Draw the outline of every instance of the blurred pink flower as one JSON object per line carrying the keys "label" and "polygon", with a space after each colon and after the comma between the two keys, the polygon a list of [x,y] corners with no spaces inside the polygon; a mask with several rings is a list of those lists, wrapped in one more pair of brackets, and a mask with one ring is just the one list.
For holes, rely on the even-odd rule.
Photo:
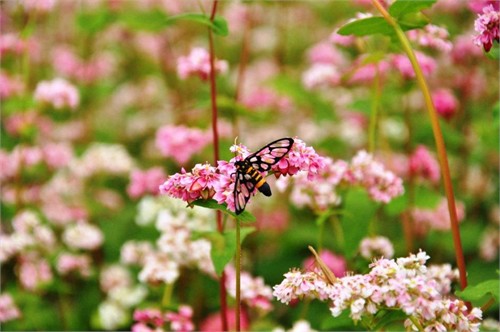
{"label": "blurred pink flower", "polygon": [[464,34],[466,35],[461,35],[457,37],[454,41],[452,50],[451,55],[454,63],[468,65],[472,65],[479,59],[483,56],[482,50],[473,44],[470,39],[470,34]]}
{"label": "blurred pink flower", "polygon": [[78,273],[82,277],[86,278],[90,276],[91,272],[91,260],[90,256],[84,254],[78,255],[68,253],[64,253],[58,256],[56,268],[59,274],[63,276],[73,272]]}
{"label": "blurred pink flower", "polygon": [[164,157],[171,157],[180,164],[184,164],[195,154],[201,151],[205,146],[211,142],[211,135],[197,128],[191,128],[181,125],[177,126],[171,125],[167,125],[158,129],[156,135],[156,146]]}
{"label": "blurred pink flower", "polygon": [[272,110],[277,109],[278,111],[285,112],[290,110],[292,103],[288,97],[278,95],[277,93],[270,89],[262,88],[253,91],[249,94],[243,96],[242,100],[242,104],[251,109],[257,108],[262,108]]}
{"label": "blurred pink flower", "polygon": [[75,109],[79,104],[80,99],[78,89],[65,80],[61,78],[57,78],[51,81],[45,81],[39,82],[36,88],[34,95],[35,100],[39,102],[46,103],[52,105],[55,109],[59,109],[66,108]]}
{"label": "blurred pink flower", "polygon": [[117,264],[113,264],[115,265],[106,266],[102,269],[99,278],[100,288],[103,292],[108,293],[115,289],[126,288],[132,286],[132,279],[130,271],[126,268]]}
{"label": "blurred pink flower", "polygon": [[498,10],[498,5],[496,10],[491,4],[483,8],[483,13],[479,15],[474,24],[475,31],[479,34],[474,37],[474,43],[479,46],[483,46],[484,50],[488,53],[496,40],[497,44],[500,40],[499,30],[500,18],[500,13]]}
{"label": "blurred pink flower", "polygon": [[362,240],[360,244],[360,252],[361,256],[369,260],[376,258],[381,258],[381,257],[389,259],[393,257],[394,253],[394,249],[392,243],[388,238],[381,236],[375,236],[373,237],[367,237]]}
{"label": "blurred pink flower", "polygon": [[377,63],[362,63],[365,57],[361,57],[355,61],[356,63],[354,66],[354,72],[350,78],[348,83],[355,84],[359,83],[372,84],[377,74],[380,77],[384,77],[391,65],[386,61],[382,60]]}
{"label": "blurred pink flower", "polygon": [[[415,225],[416,232],[419,234],[424,234],[430,229],[441,231],[446,231],[451,229],[451,223],[449,215],[447,200],[444,197],[434,209],[414,208],[411,212],[412,217]],[[456,208],[457,218],[460,223],[465,217],[465,207],[463,203],[457,200],[456,204]]]}
{"label": "blurred pink flower", "polygon": [[316,63],[314,64],[302,74],[302,83],[307,89],[311,89],[319,87],[327,87],[336,85],[340,82],[341,76],[336,66],[331,64]]}
{"label": "blurred pink flower", "polygon": [[[409,60],[406,55],[398,54],[393,56],[392,63],[405,79],[414,78],[415,74],[412,66]],[[417,51],[415,52],[417,60],[421,68],[424,75],[427,76],[431,75],[434,71],[436,67],[436,61],[432,58],[422,53]]]}
{"label": "blurred pink flower", "polygon": [[104,236],[101,230],[96,226],[89,224],[84,221],[80,221],[80,222],[67,226],[64,231],[62,235],[62,239],[65,244],[69,247],[73,249],[94,250],[101,246],[104,240]]}
{"label": "blurred pink flower", "polygon": [[132,240],[125,242],[121,248],[120,257],[120,261],[124,264],[133,265],[137,265],[141,266],[145,264],[146,257],[153,253],[154,249],[151,243],[147,241],[136,241]]}
{"label": "blurred pink flower", "polygon": [[334,44],[344,46],[349,46],[353,45],[355,41],[355,37],[352,35],[345,36],[337,33],[337,30],[331,33],[328,40]]}
{"label": "blurred pink flower", "polygon": [[18,78],[10,76],[3,72],[0,72],[0,100],[4,100],[8,98],[19,94],[23,91],[24,87],[23,82]]}
{"label": "blurred pink flower", "polygon": [[[240,296],[242,303],[246,304],[249,308],[253,308],[257,309],[261,312],[269,312],[272,308],[271,302],[272,298],[272,289],[264,283],[264,279],[261,277],[254,277],[249,273],[242,270],[240,278]],[[234,299],[236,296],[236,271],[232,265],[228,265],[225,269],[226,275],[226,287],[229,295],[231,295]]]}
{"label": "blurred pink flower", "polygon": [[44,161],[50,168],[55,169],[63,167],[68,165],[73,158],[73,150],[71,144],[60,142],[62,143],[49,143],[41,146]]}
{"label": "blurred pink flower", "polygon": [[[325,249],[320,251],[319,254],[320,257],[327,267],[333,272],[336,277],[342,277],[346,275],[347,269],[347,263],[344,257],[340,255],[337,255],[330,251]],[[305,270],[313,270],[313,267],[316,266],[315,260],[314,256],[312,256],[303,261],[302,265]]]}
{"label": "blurred pink flower", "polygon": [[450,120],[458,111],[458,101],[450,89],[439,89],[432,92],[432,97],[437,113],[446,120]]}
{"label": "blurred pink flower", "polygon": [[180,305],[177,312],[172,312],[170,311],[165,314],[165,318],[170,324],[170,330],[175,331],[185,332],[194,331],[195,327],[192,321],[193,311],[191,307],[187,305]]}
{"label": "blurred pink flower", "polygon": [[19,279],[22,286],[28,290],[33,291],[37,290],[41,286],[48,283],[53,280],[52,272],[50,266],[46,260],[42,258],[36,257],[33,255],[22,255],[20,258],[19,275]]}
{"label": "blurred pink flower", "polygon": [[[177,71],[178,75],[181,79],[185,79],[191,76],[197,76],[204,80],[208,80],[210,73],[210,57],[208,52],[205,48],[197,47],[192,49],[189,55],[179,57],[177,61]],[[214,65],[216,73],[225,73],[228,69],[228,65],[227,61],[223,60],[218,60],[214,59]]]}
{"label": "blurred pink flower", "polygon": [[2,293],[4,294],[0,294],[0,323],[3,323],[8,321],[17,319],[21,317],[21,313],[19,309],[14,302],[10,294],[6,293]]}
{"label": "blurred pink flower", "polygon": [[9,53],[11,53],[15,55],[19,55],[23,53],[27,49],[26,42],[20,38],[17,34],[13,33],[2,33],[0,36],[0,56],[4,56]]}
{"label": "blurred pink flower", "polygon": [[[221,317],[221,313],[217,312],[210,315],[203,320],[200,325],[200,331],[206,332],[215,331],[223,331],[222,326]],[[240,313],[240,325],[241,331],[245,331],[249,329],[250,323],[248,316],[243,307]],[[236,330],[235,314],[235,309],[227,309],[228,328],[231,332]]]}
{"label": "blurred pink flower", "polygon": [[95,54],[88,60],[80,59],[70,48],[63,46],[58,46],[53,52],[52,56],[54,69],[61,75],[72,78],[80,82],[88,84],[92,83],[109,75],[113,72],[114,61],[111,55],[107,53]]}
{"label": "blurred pink flower", "polygon": [[422,29],[417,29],[408,31],[408,35],[409,39],[415,41],[420,45],[424,47],[432,48],[443,52],[447,52],[451,51],[453,46],[449,39],[449,33],[445,28],[437,26],[432,24],[428,24]]}
{"label": "blurred pink flower", "polygon": [[47,135],[51,133],[53,128],[53,121],[48,117],[39,114],[32,110],[20,113],[15,113],[7,117],[6,118],[4,123],[5,129],[10,135],[15,136],[21,136],[25,134],[28,134],[35,130],[41,135],[43,136]]}
{"label": "blurred pink flower", "polygon": [[288,228],[290,218],[285,210],[275,209],[267,211],[262,209],[254,213],[257,220],[255,225],[258,230],[276,232],[280,233],[284,231]]}
{"label": "blurred pink flower", "polygon": [[409,174],[413,176],[418,176],[422,178],[430,181],[433,183],[437,183],[440,178],[440,169],[438,161],[433,157],[425,146],[419,145],[410,157],[408,164]]}
{"label": "blurred pink flower", "polygon": [[22,4],[27,12],[33,13],[46,13],[52,11],[56,4],[56,0],[23,0]]}
{"label": "blurred pink flower", "polygon": [[307,52],[307,57],[309,62],[313,64],[318,63],[339,65],[343,65],[346,61],[344,56],[341,51],[340,51],[329,42],[321,42],[312,46]]}
{"label": "blurred pink flower", "polygon": [[128,195],[132,198],[137,198],[142,196],[146,194],[151,194],[155,195],[159,193],[159,186],[166,180],[166,176],[162,168],[159,167],[155,167],[148,170],[143,171],[139,170],[133,170],[130,175],[130,182],[127,191]]}
{"label": "blurred pink flower", "polygon": [[152,332],[162,328],[165,321],[164,316],[160,310],[155,308],[148,308],[144,309],[137,309],[134,311],[133,318],[136,323],[133,325],[131,330],[134,332],[139,332],[150,331]]}
{"label": "blurred pink flower", "polygon": [[491,5],[494,9],[498,11],[500,8],[500,2],[497,0],[468,0],[467,3],[469,8],[476,13],[481,14],[479,13],[483,12],[484,8],[489,6]]}

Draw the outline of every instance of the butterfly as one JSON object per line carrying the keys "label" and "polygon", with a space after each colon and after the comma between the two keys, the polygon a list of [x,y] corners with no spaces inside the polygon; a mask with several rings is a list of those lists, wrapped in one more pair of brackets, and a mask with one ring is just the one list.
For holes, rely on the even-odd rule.
{"label": "butterfly", "polygon": [[236,173],[234,192],[235,212],[237,215],[243,212],[250,197],[256,188],[267,197],[272,195],[270,187],[260,172],[266,172],[270,171],[272,166],[279,162],[290,150],[294,142],[293,138],[281,138],[266,145],[256,152],[250,155],[243,160],[235,161]]}

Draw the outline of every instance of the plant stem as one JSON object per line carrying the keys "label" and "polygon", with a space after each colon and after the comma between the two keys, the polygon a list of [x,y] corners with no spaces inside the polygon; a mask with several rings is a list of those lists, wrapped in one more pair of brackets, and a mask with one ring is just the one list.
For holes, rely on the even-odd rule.
{"label": "plant stem", "polygon": [[[215,74],[216,76],[214,62],[215,62],[213,34],[212,30],[209,28],[208,32],[209,42],[210,77],[210,96],[211,102],[212,124],[213,141],[214,151],[214,165],[216,165],[219,159],[219,143],[217,122],[218,116],[217,102],[216,98],[217,94]],[[220,292],[221,312],[222,329],[226,331],[228,330],[227,307],[227,293],[225,284],[226,278],[225,272],[223,272],[219,281]],[[216,212],[217,227],[219,232],[223,234],[222,212],[218,210]],[[211,13],[210,20],[213,21],[216,13],[218,1],[214,0]]]}
{"label": "plant stem", "polygon": [[162,306],[165,307],[169,306],[170,304],[171,299],[173,290],[173,284],[175,283],[169,283],[165,285],[165,286],[162,299]]}
{"label": "plant stem", "polygon": [[432,127],[434,137],[445,191],[448,204],[448,209],[451,222],[451,227],[454,244],[457,263],[460,275],[460,284],[463,291],[467,286],[467,281],[466,270],[461,241],[455,201],[446,151],[437,113],[434,106],[431,95],[424,76],[416,57],[406,36],[402,29],[379,2],[378,0],[371,0],[374,5],[388,23],[393,27],[400,42],[411,63],[414,70],[417,82],[423,94]]}
{"label": "plant stem", "polygon": [[241,305],[240,300],[240,286],[241,264],[241,251],[240,222],[236,219],[236,254],[235,258],[236,280],[236,315],[235,319],[236,325],[235,327],[236,331],[240,331],[240,309]]}
{"label": "plant stem", "polygon": [[418,331],[424,331],[423,327],[421,325],[417,319],[413,316],[409,316],[408,318],[412,321],[413,324],[417,327]]}

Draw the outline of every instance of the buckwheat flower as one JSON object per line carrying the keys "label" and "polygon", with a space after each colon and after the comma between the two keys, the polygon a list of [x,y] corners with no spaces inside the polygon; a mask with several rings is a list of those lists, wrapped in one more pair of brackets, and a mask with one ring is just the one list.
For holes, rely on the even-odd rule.
{"label": "buckwheat flower", "polygon": [[162,168],[158,167],[155,167],[148,170],[143,171],[139,170],[135,170],[131,172],[130,179],[130,183],[127,189],[128,195],[132,198],[137,198],[142,196],[146,194],[151,194],[155,195],[159,193],[159,185],[163,183],[166,179],[166,176]]}
{"label": "buckwheat flower", "polygon": [[23,83],[20,79],[16,77],[12,77],[6,74],[2,71],[0,71],[0,100],[4,100],[8,98],[19,94],[23,91],[24,87]]}
{"label": "buckwheat flower", "polygon": [[153,254],[154,250],[152,244],[146,241],[136,241],[132,240],[124,243],[121,249],[120,261],[124,264],[131,265],[136,265],[143,266],[148,255]]}
{"label": "buckwheat flower", "polygon": [[415,41],[420,45],[426,47],[432,48],[444,52],[448,52],[452,50],[453,44],[448,40],[449,36],[448,31],[444,28],[432,24],[428,24],[422,29],[417,29],[408,31],[408,35],[409,39]]}
{"label": "buckwheat flower", "polygon": [[[347,270],[347,263],[344,257],[340,255],[337,255],[332,252],[328,250],[321,250],[318,255],[325,264],[333,273],[337,277],[342,277],[346,274]],[[315,259],[313,255],[302,262],[302,267],[307,270],[309,270],[315,266]]]}
{"label": "buckwheat flower", "polygon": [[[444,197],[434,209],[415,208],[410,212],[414,221],[417,233],[424,234],[428,231],[426,230],[432,229],[441,231],[445,231],[450,229],[451,225],[448,209],[448,205],[447,201]],[[458,222],[460,222],[464,219],[465,215],[465,208],[462,202],[458,201],[456,204],[456,210]]]}
{"label": "buckwheat flower", "polygon": [[430,153],[426,147],[422,145],[419,145],[410,157],[408,163],[408,171],[411,176],[417,176],[430,181],[433,183],[437,183],[440,178],[440,169],[439,164],[435,158]]}
{"label": "buckwheat flower", "polygon": [[11,295],[7,293],[2,293],[4,294],[0,294],[0,323],[5,323],[5,322],[17,319],[21,317],[21,313],[19,309],[14,302]]}
{"label": "buckwheat flower", "polygon": [[120,305],[112,301],[106,300],[99,305],[98,310],[98,318],[101,325],[105,330],[116,330],[123,327],[127,324],[129,319],[127,310]]}
{"label": "buckwheat flower", "polygon": [[132,277],[130,271],[121,265],[115,264],[116,265],[107,266],[102,270],[99,277],[100,287],[103,292],[108,293],[115,288],[124,288],[132,286]]}
{"label": "buckwheat flower", "polygon": [[334,44],[346,47],[352,46],[356,40],[355,36],[351,35],[345,36],[337,33],[338,29],[331,33],[328,40]]}
{"label": "buckwheat flower", "polygon": [[459,280],[459,273],[458,269],[452,269],[451,264],[442,264],[440,265],[430,265],[427,269],[426,274],[429,279],[433,279],[437,282],[434,285],[438,292],[442,294],[449,294],[451,291],[451,286],[452,282]]}
{"label": "buckwheat flower", "polygon": [[376,236],[374,237],[368,237],[363,239],[360,244],[360,249],[361,256],[369,260],[382,257],[387,258],[391,258],[394,254],[394,249],[392,244],[388,238],[381,236]]}
{"label": "buckwheat flower", "polygon": [[97,174],[107,174],[118,175],[129,174],[134,167],[134,161],[124,146],[117,144],[93,143],[84,153],[80,158],[72,161],[69,166],[72,172],[83,178],[87,178]]}
{"label": "buckwheat flower", "polygon": [[479,255],[483,260],[488,261],[492,261],[497,259],[499,251],[500,245],[500,235],[497,229],[487,228],[484,232],[479,243]]}
{"label": "buckwheat flower", "polygon": [[144,283],[149,283],[153,285],[163,283],[170,284],[177,280],[179,276],[179,266],[169,255],[162,253],[157,253],[147,257],[143,268],[139,274],[139,280]]}
{"label": "buckwheat flower", "polygon": [[[403,77],[403,78],[407,79],[414,78],[415,74],[412,66],[409,60],[406,55],[397,54],[393,56],[392,61],[393,64]],[[418,63],[419,63],[423,73],[426,76],[430,76],[435,70],[437,66],[436,61],[432,58],[422,53],[417,51],[415,53]]]}
{"label": "buckwheat flower", "polygon": [[479,46],[483,46],[484,50],[488,53],[496,40],[497,44],[500,40],[499,30],[500,18],[500,12],[496,9],[491,4],[484,7],[481,14],[479,14],[477,19],[475,20],[474,25],[475,31],[479,34],[474,37],[474,43]]}
{"label": "buckwheat flower", "polygon": [[276,109],[282,112],[286,112],[290,110],[292,106],[291,100],[287,97],[278,95],[277,93],[270,89],[263,88],[259,88],[249,93],[244,95],[241,100],[242,104],[251,109]]}
{"label": "buckwheat flower", "polygon": [[[251,308],[256,308],[264,312],[269,312],[272,308],[271,302],[272,296],[272,290],[269,286],[265,285],[263,278],[259,277],[254,278],[247,271],[242,271],[240,278],[240,292],[241,301]],[[228,292],[232,297],[236,297],[236,274],[233,266],[228,265],[225,269],[226,273],[226,287]]]}
{"label": "buckwheat flower", "polygon": [[325,42],[321,42],[312,46],[307,52],[307,57],[309,62],[313,64],[316,63],[329,64],[340,65],[340,66],[346,63],[345,56],[336,48],[330,43]]}
{"label": "buckwheat flower", "polygon": [[[139,323],[143,324],[142,327],[150,327],[150,331],[156,331],[155,327],[156,328],[162,327],[165,322],[164,316],[160,310],[155,308],[148,308],[144,309],[136,309],[133,315],[133,319]],[[145,331],[143,330],[138,330],[139,325],[136,327],[137,323],[132,327],[132,331]]]}
{"label": "buckwheat flower", "polygon": [[438,89],[432,93],[432,97],[437,113],[445,119],[450,120],[458,111],[458,101],[451,91],[448,89]]}
{"label": "buckwheat flower", "polygon": [[311,272],[307,272],[303,273],[298,270],[292,270],[284,274],[285,278],[280,284],[273,287],[273,296],[282,303],[287,304],[294,300],[305,298],[303,297],[316,298],[322,300],[328,299],[329,290],[322,273],[318,270]]}
{"label": "buckwheat flower", "polygon": [[5,234],[0,234],[0,263],[4,263],[6,262],[16,255],[20,253],[27,248],[35,245],[35,239],[30,235],[26,233],[22,232],[15,232],[9,235]]}
{"label": "buckwheat flower", "polygon": [[451,55],[454,63],[466,65],[470,65],[481,59],[483,55],[483,51],[478,47],[471,42],[470,38],[471,32],[457,36],[454,40]]}
{"label": "buckwheat flower", "polygon": [[313,179],[316,174],[325,167],[325,158],[316,153],[313,147],[305,145],[305,142],[295,137],[293,145],[288,154],[283,157],[279,162],[272,167],[273,171],[280,175],[294,175],[301,171],[305,171],[309,180]]}
{"label": "buckwheat flower", "polygon": [[85,278],[89,277],[91,273],[91,259],[88,255],[84,254],[80,255],[76,255],[68,253],[64,253],[58,256],[56,268],[59,274],[64,276],[73,272],[77,273],[81,276]]}
{"label": "buckwheat flower", "polygon": [[62,235],[62,239],[65,244],[69,247],[75,249],[94,250],[98,248],[102,245],[104,238],[102,231],[97,227],[84,221],[81,221],[77,223],[66,227]]}
{"label": "buckwheat flower", "polygon": [[66,108],[75,109],[79,104],[80,98],[78,90],[75,87],[65,80],[61,78],[57,78],[51,81],[45,81],[39,82],[36,88],[34,95],[35,100],[39,102],[48,104],[57,109],[61,109]]}
{"label": "buckwheat flower", "polygon": [[364,63],[365,56],[363,56],[355,61],[354,68],[354,73],[350,76],[349,81],[350,84],[372,84],[376,77],[384,77],[390,67],[389,61],[383,60],[376,63]]}
{"label": "buckwheat flower", "polygon": [[490,5],[496,10],[500,10],[500,3],[496,0],[469,0],[468,2],[467,0],[467,5],[470,10],[478,14],[482,12],[484,8]]}
{"label": "buckwheat flower", "polygon": [[60,142],[62,143],[50,143],[46,144],[41,147],[43,156],[45,162],[49,168],[54,169],[61,168],[68,165],[73,158],[73,150],[71,144]]}
{"label": "buckwheat flower", "polygon": [[380,163],[374,160],[372,155],[367,153],[366,151],[360,150],[353,158],[350,164],[349,169],[346,173],[345,180],[353,184],[357,184],[365,187],[372,199],[378,202],[387,203],[395,197],[403,194],[404,190],[402,183],[402,179],[398,177],[393,173],[389,171]]}
{"label": "buckwheat flower", "polygon": [[164,157],[171,157],[180,164],[184,164],[195,154],[201,151],[205,146],[211,142],[211,139],[209,133],[197,128],[191,128],[181,125],[178,126],[169,125],[159,128],[156,134],[156,146]]}
{"label": "buckwheat flower", "polygon": [[[181,79],[185,79],[191,76],[197,76],[204,80],[208,80],[210,73],[210,56],[207,50],[200,47],[196,47],[191,50],[190,54],[186,56],[182,56],[177,59],[177,71],[178,75]],[[227,61],[223,60],[214,60],[214,68],[217,73],[225,73],[228,69],[228,65]]]}
{"label": "buckwheat flower", "polygon": [[37,257],[31,254],[20,256],[19,275],[19,279],[22,286],[26,289],[30,291],[36,291],[40,287],[45,284],[47,284],[53,280],[53,275],[49,263],[45,259]]}
{"label": "buckwheat flower", "polygon": [[135,306],[142,302],[146,297],[147,293],[147,289],[141,285],[135,286],[117,287],[111,288],[108,294],[109,299],[114,302],[126,308],[130,308]]}
{"label": "buckwheat flower", "polygon": [[304,87],[310,90],[315,88],[322,87],[329,87],[337,85],[340,82],[341,76],[336,66],[331,64],[316,63],[312,65],[309,69],[302,74],[302,83]]}
{"label": "buckwheat flower", "polygon": [[194,331],[195,327],[192,321],[193,311],[191,307],[187,305],[182,305],[178,307],[178,312],[174,312],[170,311],[165,314],[165,319],[170,323],[170,327],[172,331],[186,331],[184,332]]}

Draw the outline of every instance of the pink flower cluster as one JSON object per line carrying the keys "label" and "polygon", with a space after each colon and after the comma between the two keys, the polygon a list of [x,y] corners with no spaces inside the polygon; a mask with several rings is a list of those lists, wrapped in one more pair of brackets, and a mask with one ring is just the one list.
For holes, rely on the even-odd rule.
{"label": "pink flower cluster", "polygon": [[[407,56],[402,54],[395,54],[392,59],[392,63],[395,67],[405,79],[411,79],[415,77],[415,73],[413,69],[412,65]],[[428,56],[423,53],[416,51],[415,55],[424,75],[429,76],[434,72],[437,66],[436,61],[432,57]]]}
{"label": "pink flower cluster", "polygon": [[438,89],[432,93],[432,97],[437,113],[446,120],[450,120],[457,113],[459,109],[459,103],[457,99],[452,92],[448,89]]}
{"label": "pink flower cluster", "polygon": [[162,168],[158,167],[155,167],[148,170],[143,171],[139,170],[133,170],[130,175],[130,183],[127,189],[128,195],[132,198],[137,198],[142,196],[146,194],[151,194],[155,195],[159,193],[159,185],[165,182],[166,176]]}
{"label": "pink flower cluster", "polygon": [[69,253],[64,253],[58,256],[56,269],[60,275],[67,275],[71,273],[76,273],[82,277],[86,278],[90,276],[91,272],[91,257],[85,254],[77,255]]}
{"label": "pink flower cluster", "polygon": [[[374,160],[372,156],[364,151],[360,151],[349,163],[343,160],[334,161],[330,158],[322,158],[321,163],[317,173],[309,173],[306,178],[305,174],[298,174],[293,180],[293,185],[291,195],[291,200],[299,207],[309,206],[315,210],[323,211],[332,206],[340,204],[341,199],[336,193],[336,189],[340,184],[356,185],[360,185],[366,189],[373,200],[385,203],[402,194],[404,190],[402,183],[402,179],[386,169],[382,164]],[[285,178],[277,181],[278,188],[283,191],[291,183],[291,179]]]}
{"label": "pink flower cluster", "polygon": [[408,31],[408,35],[409,39],[415,41],[420,45],[426,47],[432,48],[444,52],[450,52],[453,46],[452,43],[448,40],[449,36],[448,32],[445,28],[437,26],[432,24],[428,24],[422,29],[417,29]]}
{"label": "pink flower cluster", "polygon": [[[179,57],[177,61],[177,71],[178,75],[181,79],[185,79],[191,76],[197,76],[204,80],[208,80],[210,73],[210,57],[208,52],[205,48],[197,47],[192,49],[189,55]],[[214,65],[216,73],[225,73],[228,69],[228,65],[227,61],[223,60],[214,60]]]}
{"label": "pink flower cluster", "polygon": [[178,126],[169,125],[159,128],[156,134],[156,146],[164,157],[171,157],[180,164],[184,164],[195,154],[201,151],[205,146],[211,142],[211,134],[200,129],[196,128],[191,128],[181,125]]}
{"label": "pink flower cluster", "polygon": [[359,250],[362,257],[369,260],[376,258],[380,258],[381,257],[389,259],[393,257],[394,253],[394,249],[392,244],[388,238],[381,236],[375,236],[373,237],[369,237],[365,238],[361,241]]}
{"label": "pink flower cluster", "polygon": [[433,183],[437,183],[440,178],[440,169],[439,164],[436,159],[432,156],[426,147],[422,145],[419,145],[410,157],[408,161],[408,171],[410,176],[417,176],[423,179],[427,179]]}
{"label": "pink flower cluster", "polygon": [[[250,308],[255,308],[262,312],[269,312],[272,308],[271,302],[272,298],[272,290],[269,286],[265,285],[262,277],[252,277],[250,273],[243,271],[242,270],[240,278],[240,295],[242,303],[246,304]],[[233,266],[229,265],[225,268],[226,276],[226,287],[228,292],[232,297],[236,297],[236,272]]]}
{"label": "pink flower cluster", "polygon": [[491,5],[489,5],[483,8],[483,13],[479,15],[474,24],[475,31],[479,34],[474,37],[474,43],[479,46],[482,46],[486,52],[489,52],[495,41],[498,43],[500,40],[499,28],[500,20],[500,12]]}
{"label": "pink flower cluster", "polygon": [[58,73],[66,77],[72,78],[80,82],[88,84],[92,83],[104,78],[112,73],[113,69],[113,60],[109,54],[99,54],[88,60],[81,59],[69,48],[63,46],[55,49],[52,56],[53,60],[53,66]]}
{"label": "pink flower cluster", "polygon": [[[197,164],[189,173],[182,169],[181,173],[177,173],[169,177],[165,183],[160,186],[160,193],[168,195],[175,198],[179,198],[189,203],[199,199],[204,199],[213,198],[220,204],[226,203],[229,210],[234,211],[234,175],[236,171],[235,162],[245,157],[250,153],[245,146],[239,145],[230,147],[232,152],[237,152],[239,155],[229,161],[218,161],[218,166],[214,167],[207,164]],[[304,142],[297,138],[289,153],[271,168],[276,176],[285,175],[294,175],[303,170],[308,179],[313,179],[315,175],[324,167],[323,158],[318,155],[312,147],[307,147]]]}
{"label": "pink flower cluster", "polygon": [[0,100],[4,100],[12,96],[17,95],[24,90],[24,84],[19,78],[10,76],[10,75],[3,73],[5,72],[0,71]]}
{"label": "pink flower cluster", "polygon": [[15,304],[11,296],[7,293],[2,293],[4,294],[0,294],[0,323],[2,323],[19,318],[21,315],[21,313],[19,309]]}
{"label": "pink flower cluster", "polygon": [[78,89],[65,80],[61,78],[57,78],[51,81],[45,81],[39,82],[36,88],[34,95],[35,100],[42,103],[48,104],[57,109],[61,109],[66,108],[75,109],[79,104],[79,98],[80,100]]}
{"label": "pink flower cluster", "polygon": [[[187,305],[179,305],[178,312],[168,311],[164,314],[158,309],[153,308],[143,309],[137,309],[134,313],[134,319],[136,322],[132,327],[132,332],[152,332],[175,331],[184,331],[182,332],[194,331],[195,327],[192,321],[193,311],[191,307]],[[165,323],[170,323],[170,328],[166,328]]]}
{"label": "pink flower cluster", "polygon": [[[411,215],[413,219],[416,231],[421,234],[425,234],[430,229],[442,231],[450,230],[451,226],[451,223],[448,210],[448,205],[447,201],[444,197],[439,203],[435,209],[414,208],[411,212]],[[465,208],[463,202],[456,202],[456,209],[458,221],[460,222],[464,219],[465,215]]]}
{"label": "pink flower cluster", "polygon": [[243,96],[242,100],[242,104],[251,109],[276,109],[282,112],[289,111],[292,105],[291,100],[287,97],[278,95],[277,93],[270,89],[263,88],[259,88]]}
{"label": "pink flower cluster", "polygon": [[330,311],[335,318],[345,310],[349,308],[351,320],[358,321],[366,317],[373,319],[380,310],[391,309],[399,309],[409,317],[405,322],[406,328],[417,328],[412,324],[416,320],[425,331],[439,331],[456,330],[462,332],[479,330],[482,313],[478,307],[469,311],[463,301],[451,297],[449,293],[451,289],[450,285],[456,276],[448,265],[441,267],[427,268],[425,264],[429,257],[426,253],[421,251],[417,254],[395,260],[383,259],[376,261],[370,265],[370,272],[366,274],[349,275],[338,279],[332,284],[327,281],[320,270],[303,273],[297,270],[293,270],[285,274],[285,279],[278,285],[274,286],[273,295],[281,302],[287,304],[298,299],[307,298],[318,299],[322,301],[330,301]]}

